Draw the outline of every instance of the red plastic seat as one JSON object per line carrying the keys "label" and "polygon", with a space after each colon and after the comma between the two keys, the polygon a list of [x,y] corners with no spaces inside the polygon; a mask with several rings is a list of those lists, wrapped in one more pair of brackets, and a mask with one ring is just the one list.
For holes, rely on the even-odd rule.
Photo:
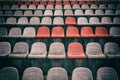
{"label": "red plastic seat", "polygon": [[95,30],[95,35],[98,37],[109,37],[110,35],[108,33],[106,28],[104,27],[97,27]]}
{"label": "red plastic seat", "polygon": [[81,37],[95,37],[95,33],[94,35],[93,30],[91,27],[82,27],[81,30]]}
{"label": "red plastic seat", "polygon": [[48,5],[54,5],[54,1],[50,1],[49,0]]}
{"label": "red plastic seat", "polygon": [[66,37],[69,38],[79,38],[80,37],[79,32],[77,28],[73,26],[74,27],[70,26],[69,26],[66,31]]}
{"label": "red plastic seat", "polygon": [[64,6],[65,5],[69,5],[71,3],[68,1],[63,1]]}
{"label": "red plastic seat", "polygon": [[84,2],[86,1],[79,1],[79,5],[80,3],[81,5],[86,3]]}
{"label": "red plastic seat", "polygon": [[56,1],[56,5],[62,5],[62,1]]}
{"label": "red plastic seat", "polygon": [[31,5],[31,2],[25,2],[25,5]]}
{"label": "red plastic seat", "polygon": [[35,1],[31,4],[35,5],[39,5],[39,2],[37,1]]}
{"label": "red plastic seat", "polygon": [[49,38],[50,36],[50,31],[48,27],[44,26],[43,26],[39,28],[36,36],[38,38]]}
{"label": "red plastic seat", "polygon": [[64,29],[61,27],[55,27],[52,29],[52,33],[51,37],[56,38],[63,38],[64,36]]}
{"label": "red plastic seat", "polygon": [[69,44],[68,47],[68,54],[67,52],[68,58],[86,58],[86,56],[84,52],[82,44],[77,42],[73,42]]}
{"label": "red plastic seat", "polygon": [[77,1],[71,1],[72,6],[73,5],[78,4]]}
{"label": "red plastic seat", "polygon": [[47,4],[46,1],[42,1],[41,0],[40,5],[46,5]]}
{"label": "red plastic seat", "polygon": [[67,17],[65,21],[65,24],[68,25],[75,25],[76,23],[76,21],[74,17]]}

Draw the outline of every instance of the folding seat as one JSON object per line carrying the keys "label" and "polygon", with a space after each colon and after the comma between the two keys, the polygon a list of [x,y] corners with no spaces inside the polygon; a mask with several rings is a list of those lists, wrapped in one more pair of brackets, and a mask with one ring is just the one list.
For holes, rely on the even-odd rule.
{"label": "folding seat", "polygon": [[11,53],[11,44],[8,42],[0,42],[0,56],[4,57],[5,56],[6,56]]}
{"label": "folding seat", "polygon": [[61,27],[54,27],[52,30],[52,32],[51,37],[56,38],[64,38],[65,34],[64,36],[64,29]]}
{"label": "folding seat", "polygon": [[43,14],[42,10],[35,10],[34,12],[34,16],[42,16]]}
{"label": "folding seat", "polygon": [[45,10],[45,6],[43,5],[38,5],[37,9]]}
{"label": "folding seat", "polygon": [[54,12],[54,16],[63,16],[63,11],[61,10],[55,10]]}
{"label": "folding seat", "polygon": [[0,24],[4,24],[5,22],[5,18],[4,17],[0,17]]}
{"label": "folding seat", "polygon": [[111,27],[110,30],[110,35],[113,36],[120,36],[120,27]]}
{"label": "folding seat", "polygon": [[3,10],[10,10],[10,5],[4,5],[3,8]]}
{"label": "folding seat", "polygon": [[95,37],[95,35],[92,28],[90,27],[82,27],[81,30],[81,37]]}
{"label": "folding seat", "polygon": [[60,67],[54,67],[50,69],[47,74],[47,79],[45,80],[68,80],[68,76],[67,72],[64,68]]}
{"label": "folding seat", "polygon": [[85,9],[89,9],[89,5],[85,4],[84,4],[80,6],[82,7],[80,8]]}
{"label": "folding seat", "polygon": [[18,70],[14,67],[5,67],[1,69],[0,72],[1,72],[0,75],[0,79],[3,80],[19,80],[19,75]]}
{"label": "folding seat", "polygon": [[73,17],[66,17],[65,22],[66,25],[76,25],[76,19]]}
{"label": "folding seat", "polygon": [[28,10],[24,11],[24,16],[32,16],[32,11],[31,10]]}
{"label": "folding seat", "polygon": [[86,17],[79,17],[77,20],[77,24],[79,25],[84,24],[88,24],[88,21]]}
{"label": "folding seat", "polygon": [[40,20],[39,17],[31,17],[30,22],[30,24],[34,24],[35,25],[40,24]]}
{"label": "folding seat", "polygon": [[77,42],[71,42],[70,44],[69,42],[68,49],[68,53],[67,51],[68,58],[86,58],[86,56],[84,52],[82,44]]}
{"label": "folding seat", "polygon": [[97,80],[118,80],[117,72],[112,68],[110,67],[102,67],[98,69],[97,72]]}
{"label": "folding seat", "polygon": [[93,80],[93,76],[91,70],[89,68],[81,67],[77,67],[79,68],[75,68],[72,73],[72,80]]}
{"label": "folding seat", "polygon": [[52,24],[52,20],[51,17],[43,17],[41,23],[41,24],[46,25],[51,25]]}
{"label": "folding seat", "polygon": [[9,36],[13,37],[17,37],[21,36],[21,29],[18,27],[14,27],[10,29],[8,37]]}
{"label": "folding seat", "polygon": [[21,11],[15,11],[14,14],[14,16],[23,16],[23,12]]}
{"label": "folding seat", "polygon": [[55,9],[62,9],[62,5],[55,5]]}
{"label": "folding seat", "polygon": [[114,11],[112,10],[105,10],[105,14],[108,15],[114,15]]}
{"label": "folding seat", "polygon": [[71,9],[71,5],[64,5],[64,9]]}
{"label": "folding seat", "polygon": [[7,36],[7,28],[0,28],[0,37]]}
{"label": "folding seat", "polygon": [[27,10],[27,5],[21,5],[20,8],[21,9]]}
{"label": "folding seat", "polygon": [[74,15],[78,16],[83,15],[84,15],[83,10],[75,10]]}
{"label": "folding seat", "polygon": [[8,19],[7,17],[6,24],[16,24],[16,18],[14,17],[9,17]]}
{"label": "folding seat", "polygon": [[94,14],[93,10],[85,10],[85,15],[93,15]]}
{"label": "folding seat", "polygon": [[116,10],[115,13],[116,15],[120,15],[120,10]]}
{"label": "folding seat", "polygon": [[52,10],[45,10],[44,12],[44,16],[53,16],[53,14]]}
{"label": "folding seat", "polygon": [[0,16],[3,16],[3,11],[0,11]]}
{"label": "folding seat", "polygon": [[98,9],[98,6],[95,4],[91,4],[90,9]]}
{"label": "folding seat", "polygon": [[73,10],[65,10],[64,12],[64,16],[73,16]]}
{"label": "folding seat", "polygon": [[74,4],[72,8],[75,9],[80,9],[80,6],[77,4],[75,4],[75,6]]}
{"label": "folding seat", "polygon": [[43,73],[41,69],[37,67],[30,67],[26,68],[23,74],[22,80],[43,80]]}
{"label": "folding seat", "polygon": [[102,10],[95,10],[95,15],[104,15],[104,11]]}
{"label": "folding seat", "polygon": [[89,23],[92,24],[100,24],[100,22],[98,18],[99,17],[93,17],[89,18]]}
{"label": "folding seat", "polygon": [[110,37],[110,35],[108,33],[107,29],[104,27],[96,27],[95,31],[95,35],[98,37]]}
{"label": "folding seat", "polygon": [[16,10],[20,9],[19,8],[19,6],[17,5],[12,5],[11,9]]}
{"label": "folding seat", "polygon": [[34,37],[35,35],[35,28],[33,27],[26,27],[23,32],[23,37]]}
{"label": "folding seat", "polygon": [[36,5],[29,5],[29,8],[28,9],[36,10]]}
{"label": "folding seat", "polygon": [[120,49],[118,44],[114,42],[107,42],[106,44],[105,42],[104,49],[104,54],[109,58],[120,57]]}
{"label": "folding seat", "polygon": [[48,54],[48,58],[52,58],[56,59],[60,58],[58,59],[65,58],[66,57],[64,44],[60,42],[54,42],[50,44],[49,53]]}
{"label": "folding seat", "polygon": [[47,54],[46,44],[42,42],[36,42],[32,44],[31,51],[29,55],[28,54],[28,58],[45,58]]}
{"label": "folding seat", "polygon": [[74,26],[68,26],[66,32],[66,37],[69,38],[79,38],[80,37],[78,29]]}
{"label": "folding seat", "polygon": [[28,20],[27,17],[20,17],[18,20],[18,24],[28,24]]}
{"label": "folding seat", "polygon": [[100,4],[99,7],[99,9],[107,9],[107,6],[104,4]]}
{"label": "folding seat", "polygon": [[11,11],[5,11],[4,16],[13,16],[13,12]]}
{"label": "folding seat", "polygon": [[95,42],[91,42],[87,44],[86,47],[86,54],[88,58],[105,58],[105,56],[102,51],[101,45],[99,43]]}
{"label": "folding seat", "polygon": [[115,9],[116,8],[114,4],[108,4],[108,8],[111,9]]}
{"label": "folding seat", "polygon": [[53,25],[64,25],[64,21],[62,17],[54,17],[53,21]]}
{"label": "folding seat", "polygon": [[23,58],[27,57],[27,56],[29,52],[29,47],[27,42],[16,42],[13,49],[12,54],[11,52],[8,56],[10,57],[17,58]]}
{"label": "folding seat", "polygon": [[53,5],[47,5],[46,8],[47,9],[53,10],[54,9]]}
{"label": "folding seat", "polygon": [[102,17],[101,22],[103,24],[111,24],[112,22],[111,18],[109,17]]}
{"label": "folding seat", "polygon": [[36,37],[41,38],[49,38],[50,36],[50,31],[48,27],[44,26],[43,26],[39,28],[38,29]]}
{"label": "folding seat", "polygon": [[113,19],[113,23],[116,24],[120,24],[120,17],[114,17]]}

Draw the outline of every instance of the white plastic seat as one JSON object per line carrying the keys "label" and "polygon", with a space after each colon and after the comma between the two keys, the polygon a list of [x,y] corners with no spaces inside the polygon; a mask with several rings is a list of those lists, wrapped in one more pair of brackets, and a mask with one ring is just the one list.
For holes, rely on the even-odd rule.
{"label": "white plastic seat", "polygon": [[83,9],[89,9],[89,6],[86,4],[84,4],[80,7]]}
{"label": "white plastic seat", "polygon": [[90,9],[98,9],[98,6],[96,4],[92,4],[90,7]]}
{"label": "white plastic seat", "polygon": [[0,37],[7,36],[7,28],[0,28]]}
{"label": "white plastic seat", "polygon": [[36,10],[36,6],[34,5],[29,5],[29,8],[28,9]]}
{"label": "white plastic seat", "polygon": [[105,10],[105,14],[108,15],[114,15],[114,11],[112,10]]}
{"label": "white plastic seat", "polygon": [[34,25],[40,24],[40,20],[39,17],[31,17],[29,25],[30,24],[36,24]]}
{"label": "white plastic seat", "polygon": [[4,16],[13,16],[13,12],[11,11],[5,11]]}
{"label": "white plastic seat", "polygon": [[98,17],[93,17],[89,18],[89,23],[92,24],[100,24],[100,19],[99,21]]}
{"label": "white plastic seat", "polygon": [[27,5],[22,5],[21,4],[20,9],[27,10]]}
{"label": "white plastic seat", "polygon": [[29,10],[24,12],[24,16],[32,16],[32,12],[33,11]]}
{"label": "white plastic seat", "polygon": [[37,9],[45,10],[45,6],[43,5],[38,5]]}
{"label": "white plastic seat", "polygon": [[100,6],[99,4],[99,9],[107,9],[107,6],[103,4],[101,4]]}
{"label": "white plastic seat", "polygon": [[64,13],[65,16],[73,16],[73,11],[71,10],[65,10]]}
{"label": "white plastic seat", "polygon": [[101,23],[106,24],[111,24],[112,22],[111,18],[109,17],[102,17],[101,22]]}
{"label": "white plastic seat", "polygon": [[80,17],[77,19],[77,23],[78,25],[83,24],[88,24],[88,21],[86,17]]}
{"label": "white plastic seat", "polygon": [[120,17],[114,17],[113,19],[113,23],[116,24],[120,24]]}
{"label": "white plastic seat", "polygon": [[75,4],[75,6],[74,4],[72,8],[75,9],[80,9],[80,6],[77,4]]}
{"label": "white plastic seat", "polygon": [[78,16],[83,15],[84,15],[83,10],[75,10],[74,15]]}
{"label": "white plastic seat", "polygon": [[34,16],[42,16],[43,14],[42,10],[37,10],[34,12]]}
{"label": "white plastic seat", "polygon": [[6,24],[16,24],[16,18],[14,17],[9,17],[8,19],[7,17]]}
{"label": "white plastic seat", "polygon": [[53,5],[48,5],[47,4],[46,9],[50,9],[53,10],[54,9]]}
{"label": "white plastic seat", "polygon": [[62,17],[54,17],[53,21],[53,25],[64,25],[64,21]]}
{"label": "white plastic seat", "polygon": [[22,16],[23,14],[23,12],[21,11],[15,11],[14,14],[14,16]]}
{"label": "white plastic seat", "polygon": [[108,4],[108,8],[111,9],[115,9],[115,5],[113,4]]}
{"label": "white plastic seat", "polygon": [[93,15],[94,14],[93,10],[85,10],[85,15]]}
{"label": "white plastic seat", "polygon": [[17,5],[12,5],[11,9],[15,10],[19,9],[19,6]]}
{"label": "white plastic seat", "polygon": [[43,17],[41,23],[41,24],[46,25],[51,25],[52,24],[52,20],[51,17]]}
{"label": "white plastic seat", "polygon": [[26,27],[23,32],[23,37],[34,37],[35,35],[35,28],[33,27]]}
{"label": "white plastic seat", "polygon": [[15,37],[20,37],[21,35],[21,29],[18,27],[14,27],[10,29],[9,34],[8,36]]}
{"label": "white plastic seat", "polygon": [[52,10],[45,10],[44,12],[44,16],[53,16],[53,14]]}
{"label": "white plastic seat", "polygon": [[18,24],[28,24],[28,20],[27,17],[20,17],[18,20]]}
{"label": "white plastic seat", "polygon": [[71,5],[64,5],[64,9],[71,9]]}
{"label": "white plastic seat", "polygon": [[120,15],[120,10],[116,10],[115,13],[116,15]]}
{"label": "white plastic seat", "polygon": [[103,10],[96,10],[95,13],[95,15],[104,15],[104,14]]}
{"label": "white plastic seat", "polygon": [[58,9],[62,9],[62,5],[55,5],[55,9],[57,10]]}
{"label": "white plastic seat", "polygon": [[63,11],[61,10],[55,10],[54,12],[54,16],[63,16]]}
{"label": "white plastic seat", "polygon": [[120,36],[120,27],[111,27],[110,30],[110,35],[113,36]]}

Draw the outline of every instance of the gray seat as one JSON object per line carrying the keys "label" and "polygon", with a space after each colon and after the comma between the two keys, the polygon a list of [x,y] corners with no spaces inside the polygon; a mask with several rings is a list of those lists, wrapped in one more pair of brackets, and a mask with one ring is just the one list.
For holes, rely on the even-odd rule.
{"label": "gray seat", "polygon": [[108,58],[119,57],[120,57],[120,49],[118,44],[114,42],[107,42],[106,44],[105,42],[104,49],[104,53]]}
{"label": "gray seat", "polygon": [[55,5],[55,9],[57,10],[58,9],[62,9],[62,5]]}
{"label": "gray seat", "polygon": [[23,74],[22,80],[43,80],[43,73],[41,69],[37,67],[30,67],[26,68]]}
{"label": "gray seat", "polygon": [[39,24],[40,24],[40,20],[39,17],[31,17],[30,22],[30,24],[36,24],[34,25]]}
{"label": "gray seat", "polygon": [[114,15],[114,11],[112,10],[105,10],[105,14],[108,15]]}
{"label": "gray seat", "polygon": [[37,10],[34,12],[34,16],[42,16],[43,14],[42,10]]}
{"label": "gray seat", "polygon": [[18,20],[18,24],[28,24],[28,20],[27,17],[20,17]]}
{"label": "gray seat", "polygon": [[75,9],[80,9],[80,6],[77,4],[75,4],[75,6],[74,4],[72,8]]}
{"label": "gray seat", "polygon": [[4,24],[5,22],[5,18],[4,17],[0,17],[0,24]]}
{"label": "gray seat", "polygon": [[45,6],[43,5],[38,5],[37,9],[45,10]]}
{"label": "gray seat", "polygon": [[101,22],[101,23],[106,24],[111,24],[112,22],[111,18],[109,17],[102,17]]}
{"label": "gray seat", "polygon": [[4,5],[3,8],[3,10],[10,10],[10,5]]}
{"label": "gray seat", "polygon": [[95,15],[104,15],[104,14],[103,10],[95,10]]}
{"label": "gray seat", "polygon": [[46,25],[51,25],[52,24],[52,20],[51,17],[43,17],[41,23],[41,24]]}
{"label": "gray seat", "polygon": [[68,76],[66,70],[63,68],[59,67],[56,67],[52,68],[48,71],[47,76],[47,80],[68,80]]}
{"label": "gray seat", "polygon": [[12,5],[11,9],[16,10],[20,9],[19,8],[19,6],[17,5]]}
{"label": "gray seat", "polygon": [[34,5],[29,5],[29,9],[36,10],[36,6]]}
{"label": "gray seat", "polygon": [[85,15],[93,15],[94,14],[93,10],[85,10]]}
{"label": "gray seat", "polygon": [[24,16],[32,16],[32,12],[33,11],[29,10],[24,12]]}
{"label": "gray seat", "polygon": [[63,16],[63,11],[61,10],[55,10],[54,12],[54,16]]}
{"label": "gray seat", "polygon": [[28,54],[28,58],[45,58],[47,54],[46,44],[42,42],[36,42],[32,44],[31,51],[29,55]]}
{"label": "gray seat", "polygon": [[114,4],[108,4],[108,8],[111,9],[115,9],[116,8]]}
{"label": "gray seat", "polygon": [[3,11],[0,11],[0,16],[3,16]]}
{"label": "gray seat", "polygon": [[65,16],[73,16],[73,10],[65,10],[64,13]]}
{"label": "gray seat", "polygon": [[84,4],[80,7],[83,9],[89,9],[89,5],[85,4]]}
{"label": "gray seat", "polygon": [[120,15],[120,10],[116,10],[115,13],[116,15]]}
{"label": "gray seat", "polygon": [[17,58],[23,58],[27,57],[27,56],[29,52],[29,48],[28,43],[24,42],[16,42],[13,48],[12,54],[11,52],[8,56],[8,57]]}
{"label": "gray seat", "polygon": [[3,80],[19,80],[19,75],[18,70],[14,67],[5,67],[1,69],[0,72],[1,72],[0,75],[0,79]]}
{"label": "gray seat", "polygon": [[21,11],[15,11],[14,14],[14,16],[23,16],[23,12]]}
{"label": "gray seat", "polygon": [[84,15],[83,10],[75,10],[74,15],[78,16],[83,15]]}
{"label": "gray seat", "polygon": [[13,16],[13,12],[11,11],[5,11],[4,16]]}
{"label": "gray seat", "polygon": [[0,28],[0,37],[7,36],[7,28]]}
{"label": "gray seat", "polygon": [[64,5],[64,9],[71,9],[71,5]]}
{"label": "gray seat", "polygon": [[33,27],[26,27],[23,32],[23,37],[34,37],[35,35],[35,28]]}
{"label": "gray seat", "polygon": [[97,74],[97,80],[118,80],[117,72],[112,68],[110,67],[102,67],[98,69]]}
{"label": "gray seat", "polygon": [[64,21],[62,17],[54,17],[53,21],[53,25],[64,25]]}
{"label": "gray seat", "polygon": [[86,17],[80,17],[77,19],[77,23],[78,25],[83,24],[88,24],[88,21]]}
{"label": "gray seat", "polygon": [[117,9],[120,9],[120,5],[117,5]]}
{"label": "gray seat", "polygon": [[14,27],[10,29],[9,34],[8,36],[11,37],[20,37],[21,35],[21,29],[18,27]]}
{"label": "gray seat", "polygon": [[49,58],[65,58],[66,57],[65,52],[65,48],[63,43],[59,42],[55,42],[51,43],[49,50],[48,57]]}
{"label": "gray seat", "polygon": [[113,23],[116,24],[120,24],[120,17],[114,17],[113,19]]}
{"label": "gray seat", "polygon": [[97,17],[92,17],[90,18],[89,19],[89,23],[92,24],[100,24],[99,18]]}
{"label": "gray seat", "polygon": [[52,10],[45,10],[44,12],[44,16],[53,16],[53,14]]}
{"label": "gray seat", "polygon": [[11,44],[8,42],[0,42],[0,56],[4,56],[2,57],[6,56],[11,53]]}
{"label": "gray seat", "polygon": [[6,24],[16,24],[16,18],[14,17],[9,17],[8,19],[7,17]]}
{"label": "gray seat", "polygon": [[92,4],[90,7],[90,9],[98,9],[98,6],[96,4]]}
{"label": "gray seat", "polygon": [[83,67],[77,67],[79,68],[75,68],[72,73],[72,80],[93,80],[93,78],[91,70],[87,68]]}
{"label": "gray seat", "polygon": [[120,27],[111,27],[110,30],[110,35],[113,36],[120,36]]}
{"label": "gray seat", "polygon": [[21,4],[20,9],[27,10],[27,5],[22,5]]}
{"label": "gray seat", "polygon": [[88,58],[105,58],[105,56],[102,51],[101,45],[99,43],[95,42],[91,42],[87,44],[86,49],[86,54]]}
{"label": "gray seat", "polygon": [[107,9],[107,6],[104,4],[100,4],[99,7],[99,9]]}
{"label": "gray seat", "polygon": [[54,9],[53,5],[47,5],[46,8],[47,9],[53,10]]}

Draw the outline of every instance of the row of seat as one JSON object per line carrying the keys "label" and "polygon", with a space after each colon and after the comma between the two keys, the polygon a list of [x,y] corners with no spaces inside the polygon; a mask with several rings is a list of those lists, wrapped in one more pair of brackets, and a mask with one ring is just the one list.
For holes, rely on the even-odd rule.
{"label": "row of seat", "polygon": [[0,16],[63,16],[63,12],[64,14],[64,16],[84,16],[88,15],[97,16],[97,15],[101,16],[105,16],[114,15],[119,16],[120,14],[120,10],[115,10],[115,13],[114,10],[105,10],[105,12],[102,10],[95,10],[95,14],[93,10],[88,10],[82,11],[84,10],[78,10],[78,9],[74,11],[74,12],[73,14],[73,10],[64,10],[66,11],[58,10],[53,11],[51,10],[47,10],[43,11],[41,10],[37,10],[33,11],[31,10],[19,11],[21,10],[13,11],[8,10],[10,11],[0,11]]}
{"label": "row of seat", "polygon": [[54,5],[56,6],[52,5],[45,5],[47,6],[43,5],[37,5],[39,6],[34,5],[34,2],[33,5],[30,5],[28,6],[24,4],[25,5],[19,5],[21,6],[17,5],[13,5],[9,6],[11,5],[6,5],[0,6],[0,10],[14,10],[18,9],[16,10],[21,9],[26,9],[24,10],[29,9],[35,10],[38,9],[44,9],[42,10],[47,9],[120,9],[120,5],[118,4],[119,5],[115,4],[117,5],[111,4],[107,4],[109,5],[102,4],[98,5],[94,4],[89,5],[85,4],[79,5],[80,4],[70,5],[62,5],[64,6],[60,5]]}
{"label": "row of seat", "polygon": [[[111,67],[100,67],[97,71],[96,75],[97,73],[97,75],[95,80],[119,80],[118,77],[117,73],[115,69]],[[93,77],[92,71],[89,68],[85,67],[78,67],[74,69],[72,73],[71,80],[94,80]],[[29,67],[25,69],[23,74],[22,76],[22,80],[45,80],[44,75],[41,69],[37,67]],[[48,70],[46,80],[68,80],[69,78],[68,79],[68,74],[66,70],[64,68],[60,67],[54,67],[52,68],[51,68]],[[19,75],[18,70],[14,67],[5,67],[1,69],[0,72],[1,72],[0,74],[1,80],[19,80]]]}
{"label": "row of seat", "polygon": [[[52,58],[66,58],[65,47],[63,43],[61,42],[54,42],[50,44],[48,55],[47,56],[47,51],[46,44],[43,42],[34,42],[31,47],[31,51],[29,51],[30,48],[27,42],[16,42],[13,48],[13,50],[12,52],[11,48],[12,50],[11,45],[9,42],[0,42],[0,56],[7,56],[8,54],[8,57],[17,58],[27,58],[25,57],[32,58],[47,58],[45,57]],[[85,53],[82,45],[82,44],[78,42],[72,42],[68,44],[67,55],[68,58],[88,58],[86,57],[91,58],[107,58],[105,57],[111,58],[115,58],[120,57],[120,50],[119,45],[115,42],[108,42],[104,44],[104,53],[103,53],[101,45],[97,42],[89,42],[86,46],[85,51],[86,51]]]}
{"label": "row of seat", "polygon": [[[120,35],[120,27],[111,27],[109,31],[109,35],[107,29],[104,27],[96,27],[95,29],[95,33],[94,30],[93,31],[92,27],[82,27],[80,31],[80,34],[77,27],[73,26],[68,26],[66,30],[66,31],[62,28],[64,27],[58,26],[60,27],[53,27],[51,31],[50,31],[49,27],[43,26],[41,27],[39,27],[38,30],[37,29],[36,31],[34,27],[28,27],[24,28],[24,30],[22,31],[20,27],[14,27],[9,30],[9,33],[7,29],[8,28],[0,28],[0,37],[29,37],[44,38],[51,38],[49,37],[56,38],[65,38],[63,37],[70,38],[76,38],[85,37],[87,38],[91,37],[89,38],[93,37],[91,38],[98,37],[112,37],[110,36],[119,37]],[[37,33],[35,32],[37,31]],[[23,32],[23,34],[21,33]],[[51,33],[51,37],[50,35]],[[66,33],[66,37],[65,35]]]}
{"label": "row of seat", "polygon": [[[71,17],[66,17],[65,19],[62,17],[53,17],[55,18],[47,17],[42,17],[42,19],[38,17],[31,17],[30,19],[26,17],[20,17],[19,16],[18,21],[16,17],[10,17],[6,19],[6,23],[5,20],[5,18],[4,17],[0,17],[0,24],[21,24],[26,25],[24,24],[28,25],[26,24],[30,25],[28,24],[37,25],[41,25],[39,24],[44,25],[53,25],[51,24],[56,25],[84,25],[89,24],[87,25],[92,24],[92,25],[99,24],[120,24],[120,17],[112,17],[114,18],[110,17],[102,17],[100,21],[99,17],[89,17],[91,18],[83,17],[77,17],[79,18]],[[89,23],[88,21],[89,19]]]}

